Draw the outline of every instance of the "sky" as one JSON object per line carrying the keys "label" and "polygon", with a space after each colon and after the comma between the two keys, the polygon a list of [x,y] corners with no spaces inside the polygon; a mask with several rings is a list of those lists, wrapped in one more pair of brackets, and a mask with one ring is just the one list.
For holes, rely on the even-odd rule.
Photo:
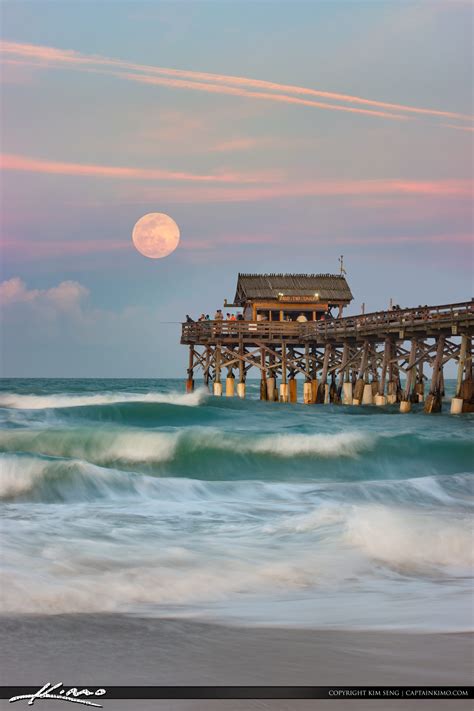
{"label": "sky", "polygon": [[[179,345],[180,323],[186,314],[212,313],[234,295],[238,272],[338,272],[341,253],[354,299],[348,313],[385,309],[391,299],[403,306],[464,301],[472,297],[473,62],[472,49],[473,4],[462,0],[372,1],[162,2],[3,0],[1,57],[1,298],[2,376],[13,377],[185,377],[187,349]],[[135,221],[148,212],[165,212],[177,222],[182,236],[178,249],[165,259],[147,259],[134,249],[131,236]]]}

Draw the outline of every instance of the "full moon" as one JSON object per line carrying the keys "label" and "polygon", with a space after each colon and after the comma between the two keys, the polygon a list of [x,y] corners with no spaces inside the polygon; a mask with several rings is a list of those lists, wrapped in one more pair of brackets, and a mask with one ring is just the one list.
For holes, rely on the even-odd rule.
{"label": "full moon", "polygon": [[163,258],[169,255],[177,248],[180,237],[180,231],[178,226],[172,218],[163,213],[148,213],[139,219],[134,226],[132,234],[132,240],[135,247],[141,254],[148,258],[153,259]]}

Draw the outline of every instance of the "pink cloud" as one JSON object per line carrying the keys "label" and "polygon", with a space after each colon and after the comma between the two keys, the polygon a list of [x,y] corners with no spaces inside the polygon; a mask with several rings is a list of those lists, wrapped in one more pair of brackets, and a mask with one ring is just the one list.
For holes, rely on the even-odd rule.
{"label": "pink cloud", "polygon": [[447,124],[443,123],[442,126],[447,128],[468,132],[474,132],[474,127],[468,126],[463,126],[451,124]]}
{"label": "pink cloud", "polygon": [[0,157],[2,170],[21,171],[59,175],[79,176],[88,177],[100,177],[120,179],[178,181],[204,183],[260,183],[276,180],[274,175],[272,179],[268,174],[253,175],[234,173],[220,173],[212,175],[198,175],[185,172],[179,172],[156,169],[136,168],[82,164],[47,160],[9,154],[4,154]]}
{"label": "pink cloud", "polygon": [[229,152],[244,151],[269,145],[274,142],[275,139],[250,137],[237,137],[215,144],[210,150],[217,152]]}
{"label": "pink cloud", "polygon": [[365,109],[345,106],[280,94],[257,91],[224,84],[216,84],[180,79],[175,79],[158,76],[125,72],[107,72],[119,78],[146,84],[201,91],[216,94],[225,94],[268,101],[312,107],[340,112],[346,112],[398,120],[408,120],[408,117],[400,114],[389,113],[385,111],[370,109]]}
{"label": "pink cloud", "polygon": [[436,244],[449,245],[453,244],[468,245],[473,245],[473,235],[468,233],[450,234],[419,235],[413,234],[365,236],[334,236],[327,240],[327,244],[354,245],[362,246],[365,245],[381,245],[426,244]]}
{"label": "pink cloud", "polygon": [[173,188],[160,188],[159,195],[155,189],[144,189],[135,199],[129,194],[131,202],[150,202],[158,198],[177,203],[200,203],[251,202],[291,197],[339,197],[400,196],[448,198],[470,198],[472,194],[472,181],[468,180],[415,181],[414,180],[383,180],[307,181],[296,181],[267,185],[239,186],[198,186],[191,190],[185,187]]}
{"label": "pink cloud", "polygon": [[[6,55],[43,68],[66,67],[95,71],[114,75],[128,80],[185,89],[197,90],[206,92],[232,94],[244,97],[279,102],[298,104],[328,110],[349,112],[400,120],[410,115],[441,117],[460,120],[473,120],[470,116],[457,112],[413,106],[398,103],[381,101],[332,91],[325,91],[299,86],[237,76],[150,66],[94,55],[85,55],[72,50],[65,50],[44,46],[4,41],[1,45],[1,51]],[[314,100],[316,98],[339,102],[341,105]],[[297,98],[302,96],[309,97],[313,100]]]}

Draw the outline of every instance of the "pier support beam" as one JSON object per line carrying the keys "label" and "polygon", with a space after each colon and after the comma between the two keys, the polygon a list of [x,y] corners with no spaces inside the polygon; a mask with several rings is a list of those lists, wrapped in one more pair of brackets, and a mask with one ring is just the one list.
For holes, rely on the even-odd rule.
{"label": "pier support beam", "polygon": [[397,401],[397,383],[393,380],[389,380],[389,381],[387,385],[387,403],[390,404],[395,404]]}
{"label": "pier support beam", "polygon": [[[343,349],[341,361],[340,376],[339,380],[338,393],[339,399],[342,404],[352,404],[352,386],[349,381],[349,369],[348,365],[350,349],[349,345],[346,341],[343,345]],[[349,394],[349,389],[344,387],[347,385],[351,385],[350,392],[350,397]]]}
{"label": "pier support beam", "polygon": [[215,378],[213,388],[214,397],[215,396],[219,397],[222,396],[221,370],[221,347],[216,345],[215,352]]}
{"label": "pier support beam", "polygon": [[243,359],[245,353],[244,346],[241,340],[239,347],[239,354],[241,359],[239,361],[239,382],[237,385],[237,396],[242,399],[244,399],[246,394],[246,386],[245,381],[246,379],[245,362]]}
{"label": "pier support beam", "polygon": [[312,399],[312,382],[308,380],[304,382],[303,389],[303,400],[304,404],[312,404],[313,400]]}
{"label": "pier support beam", "polygon": [[[366,380],[367,376],[369,349],[369,342],[365,341],[363,346],[360,366],[357,378],[353,392],[353,405],[360,405],[364,399],[365,385],[368,384]],[[372,396],[370,392],[370,402]],[[368,391],[367,396],[368,398]]]}
{"label": "pier support beam", "polygon": [[210,377],[211,355],[211,350],[208,345],[205,350],[205,364],[203,370],[203,374],[205,386],[209,391],[210,385]]}
{"label": "pier support beam", "polygon": [[[451,401],[451,406],[450,410],[451,414],[460,414],[463,412],[468,410],[468,408],[464,409],[464,396],[467,389],[464,384],[464,383],[469,381],[464,379],[466,369],[468,349],[468,336],[464,333],[461,337],[461,341],[457,374],[457,380],[455,394]],[[469,352],[470,350],[470,343],[469,345]]]}
{"label": "pier support beam", "polygon": [[280,386],[280,402],[287,403],[289,402],[288,384],[286,383],[281,383]]}
{"label": "pier support beam", "polygon": [[383,406],[387,404],[387,398],[385,395],[385,387],[389,363],[391,356],[391,342],[390,338],[386,338],[384,345],[384,351],[381,370],[380,379],[378,383],[378,389],[377,393],[375,397],[375,406]]}
{"label": "pier support beam", "polygon": [[267,379],[266,384],[267,382],[267,400],[269,401],[273,401],[275,400],[276,388],[276,380],[274,376],[273,375],[268,378]]}
{"label": "pier support beam", "polygon": [[[421,358],[417,366],[417,371],[416,380],[414,388],[414,395],[416,402],[421,403],[424,401],[424,375],[423,371],[424,363],[423,358]],[[419,342],[420,348],[425,348],[425,344],[424,341]]]}
{"label": "pier support beam", "polygon": [[235,378],[232,369],[228,369],[228,374],[226,378],[226,397],[232,397],[234,396],[235,388]]}
{"label": "pier support beam", "polygon": [[297,382],[295,377],[290,376],[289,383],[289,400],[292,404],[297,403]]}
{"label": "pier support beam", "polygon": [[407,413],[411,411],[412,395],[412,389],[415,378],[415,365],[417,353],[417,343],[416,339],[412,339],[411,347],[408,366],[405,388],[400,405],[400,413]]}
{"label": "pier support beam", "polygon": [[193,346],[190,346],[189,351],[189,366],[187,371],[186,392],[190,393],[194,391],[194,379],[193,375],[194,369],[194,350]]}
{"label": "pier support beam", "polygon": [[317,402],[318,385],[317,372],[317,366],[318,356],[317,349],[314,345],[311,350],[312,359],[311,368],[311,393],[312,391],[311,403],[314,404]]}
{"label": "pier support beam", "polygon": [[387,386],[387,404],[394,404],[401,401],[402,395],[400,384],[400,378],[398,362],[397,349],[395,342],[392,341],[390,349],[389,374],[389,380]]}
{"label": "pier support beam", "polygon": [[282,381],[280,385],[280,401],[285,403],[289,402],[289,396],[287,380],[287,365],[286,348],[286,344],[284,341],[282,344],[281,356],[282,372]]}
{"label": "pier support beam", "polygon": [[352,405],[353,403],[352,388],[352,382],[344,382],[343,385],[342,403],[345,405]]}
{"label": "pier support beam", "polygon": [[365,383],[364,385],[362,397],[362,404],[365,405],[371,405],[373,402],[373,393],[372,384],[370,383]]}
{"label": "pier support beam", "polygon": [[430,391],[426,399],[425,405],[424,409],[426,413],[432,413],[441,412],[442,406],[442,397],[441,393],[442,383],[442,366],[445,338],[443,335],[437,337],[437,349],[435,359],[433,365],[432,379],[431,384]]}
{"label": "pier support beam", "polygon": [[324,352],[322,372],[320,381],[318,387],[316,403],[322,404],[320,403],[329,404],[329,388],[327,384],[327,378],[329,366],[329,361],[331,353],[331,344],[326,344]]}
{"label": "pier support beam", "polygon": [[274,401],[278,401],[278,391],[277,386],[276,371],[274,367],[275,363],[275,356],[271,354],[269,356],[269,364],[271,367],[269,368],[267,380],[267,400],[272,402]]}
{"label": "pier support beam", "polygon": [[266,355],[263,346],[260,351],[260,369],[261,373],[260,388],[260,401],[267,401],[267,393],[266,370]]}
{"label": "pier support beam", "polygon": [[306,374],[305,379],[303,386],[303,404],[312,404],[312,392],[311,375],[310,352],[309,344],[305,344],[305,370]]}

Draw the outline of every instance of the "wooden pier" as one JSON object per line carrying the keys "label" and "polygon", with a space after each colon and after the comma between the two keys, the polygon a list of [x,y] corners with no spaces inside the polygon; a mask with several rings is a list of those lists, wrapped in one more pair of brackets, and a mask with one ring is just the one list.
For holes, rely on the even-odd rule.
{"label": "wooden pier", "polygon": [[[255,304],[255,299],[243,296],[231,306],[247,307],[250,299],[253,320],[218,320],[183,323],[181,342],[189,346],[187,390],[193,390],[195,371],[201,369],[206,386],[212,383],[214,395],[222,395],[225,382],[225,395],[244,397],[246,380],[249,371],[254,368],[260,373],[260,399],[284,402],[297,402],[297,374],[303,377],[303,402],[307,404],[339,403],[347,405],[386,405],[399,403],[400,412],[410,412],[412,403],[424,403],[425,412],[440,412],[444,392],[443,368],[449,360],[457,362],[457,381],[455,394],[451,402],[451,413],[474,412],[474,392],[472,350],[474,330],[474,300],[453,304],[389,310],[347,317],[331,317],[330,309],[336,305],[341,313],[344,306],[336,294],[334,299],[321,302],[320,293],[316,303],[302,300],[303,293],[296,300],[278,291],[278,309],[266,299],[264,307]],[[288,308],[299,313],[299,320],[287,321]],[[272,311],[279,311],[281,320],[270,320]],[[268,320],[257,320],[267,308]],[[309,275],[314,281],[319,275]],[[344,279],[333,275],[332,279]]]}

